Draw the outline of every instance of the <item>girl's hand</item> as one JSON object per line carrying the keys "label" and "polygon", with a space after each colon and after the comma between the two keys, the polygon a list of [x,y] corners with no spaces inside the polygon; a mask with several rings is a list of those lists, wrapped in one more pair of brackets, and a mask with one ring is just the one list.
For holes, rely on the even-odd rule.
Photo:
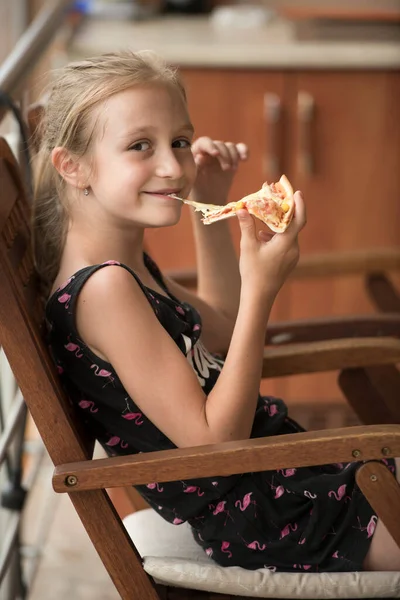
{"label": "girl's hand", "polygon": [[192,192],[193,197],[196,201],[207,203],[223,204],[226,202],[232,182],[240,161],[246,160],[248,156],[248,151],[247,146],[243,143],[224,142],[212,139],[208,137],[200,137],[192,144],[192,151],[195,162],[197,166],[197,177]]}
{"label": "girl's hand", "polygon": [[299,258],[298,234],[306,223],[306,210],[301,192],[296,191],[294,195],[295,205],[295,212],[292,222],[284,233],[273,234],[270,229],[268,234],[262,227],[260,221],[250,215],[247,210],[243,209],[237,212],[241,230],[240,257],[239,265],[242,282],[242,291],[248,290],[256,293],[262,297],[274,298],[297,263]]}

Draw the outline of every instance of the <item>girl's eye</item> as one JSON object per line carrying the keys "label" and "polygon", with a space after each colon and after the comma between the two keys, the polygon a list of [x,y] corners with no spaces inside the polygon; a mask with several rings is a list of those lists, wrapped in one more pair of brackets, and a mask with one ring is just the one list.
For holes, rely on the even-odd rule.
{"label": "girl's eye", "polygon": [[137,142],[131,146],[130,146],[129,150],[133,150],[135,151],[142,152],[146,151],[150,149],[150,142],[146,141],[139,141],[141,142]]}
{"label": "girl's eye", "polygon": [[182,149],[189,148],[191,147],[191,143],[189,140],[185,139],[177,139],[179,140],[175,140],[172,144],[172,147],[175,148]]}

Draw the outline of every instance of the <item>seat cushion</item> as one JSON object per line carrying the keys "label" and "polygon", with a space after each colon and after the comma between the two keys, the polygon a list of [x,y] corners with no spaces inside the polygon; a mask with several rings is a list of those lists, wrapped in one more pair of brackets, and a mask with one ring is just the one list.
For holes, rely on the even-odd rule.
{"label": "seat cushion", "polygon": [[146,509],[132,514],[124,518],[124,523],[138,551],[142,557],[145,571],[161,584],[218,593],[232,594],[244,598],[302,598],[306,599],[345,598],[400,598],[400,572],[307,573],[275,573],[267,569],[253,571],[235,567],[220,567],[206,555],[194,540],[188,524],[174,525],[167,522],[152,509]]}

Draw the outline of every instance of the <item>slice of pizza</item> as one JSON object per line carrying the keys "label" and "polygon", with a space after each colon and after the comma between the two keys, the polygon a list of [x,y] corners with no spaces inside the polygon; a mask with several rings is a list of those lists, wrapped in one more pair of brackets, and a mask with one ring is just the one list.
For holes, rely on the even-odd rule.
{"label": "slice of pizza", "polygon": [[232,202],[225,205],[218,205],[204,204],[189,200],[182,200],[186,203],[194,207],[196,211],[202,212],[203,216],[202,220],[204,224],[211,224],[218,221],[235,216],[237,210],[244,208],[251,214],[262,221],[273,231],[279,233],[284,232],[289,225],[294,213],[294,206],[293,189],[289,181],[283,174],[278,182],[269,184],[265,182],[260,190],[247,196],[236,202]]}

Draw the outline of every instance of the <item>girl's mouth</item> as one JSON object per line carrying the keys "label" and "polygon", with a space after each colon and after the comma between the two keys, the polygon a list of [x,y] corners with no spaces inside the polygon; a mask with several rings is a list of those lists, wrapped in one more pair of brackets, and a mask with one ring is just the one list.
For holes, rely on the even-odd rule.
{"label": "girl's mouth", "polygon": [[145,191],[144,193],[155,196],[158,196],[167,198],[171,198],[171,195],[179,196],[181,191],[182,190],[175,188],[169,188],[169,189],[153,191]]}

